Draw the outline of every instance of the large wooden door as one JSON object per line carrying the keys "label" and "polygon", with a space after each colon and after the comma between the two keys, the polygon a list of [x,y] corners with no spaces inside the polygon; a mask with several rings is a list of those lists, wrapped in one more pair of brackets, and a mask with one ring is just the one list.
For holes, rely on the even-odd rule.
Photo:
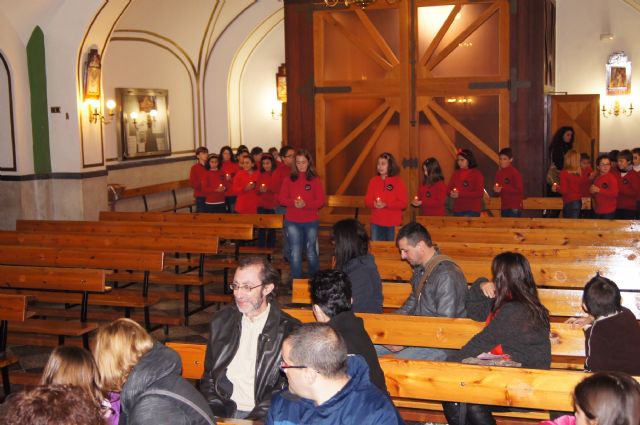
{"label": "large wooden door", "polygon": [[457,148],[468,147],[474,150],[485,176],[495,173],[498,149],[509,145],[509,2],[504,0],[401,0],[392,5],[380,1],[368,8],[319,9],[314,12],[314,73],[316,122],[316,156],[319,169],[329,194],[363,195],[368,181],[374,175],[376,156],[385,151],[392,152],[402,165],[402,175],[412,195],[416,191],[421,174],[421,162],[429,156],[435,156],[441,161],[447,179],[452,171]]}
{"label": "large wooden door", "polygon": [[600,96],[597,94],[586,94],[582,95],[548,95],[548,103],[549,125],[548,142],[550,143],[554,134],[560,127],[567,126],[573,127],[575,132],[575,137],[574,148],[580,153],[588,153],[594,163],[599,151],[599,131],[600,109],[599,110]]}

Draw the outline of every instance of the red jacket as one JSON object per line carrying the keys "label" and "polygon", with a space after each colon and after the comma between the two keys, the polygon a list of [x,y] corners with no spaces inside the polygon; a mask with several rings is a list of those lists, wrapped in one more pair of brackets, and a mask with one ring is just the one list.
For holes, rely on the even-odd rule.
{"label": "red jacket", "polygon": [[636,210],[636,205],[638,194],[640,191],[640,174],[632,170],[623,175],[618,176],[619,191],[617,199],[617,209]]}
{"label": "red jacket", "polygon": [[482,208],[482,199],[484,192],[484,179],[482,173],[476,168],[471,169],[459,169],[455,171],[448,185],[448,194],[455,188],[457,189],[459,196],[454,202],[453,211],[458,212],[468,211],[481,212]]}
{"label": "red jacket", "polygon": [[[264,173],[260,173],[257,183],[258,197],[258,206],[264,208],[269,209],[273,209],[279,205],[277,198],[279,192],[276,192],[276,184],[275,180],[277,176],[276,176],[275,172]],[[263,185],[267,192],[260,192]]]}
{"label": "red jacket", "polygon": [[567,172],[569,171],[562,170],[560,173],[560,183],[557,187],[557,192],[562,194],[563,202],[564,204],[571,202],[581,200],[582,196],[581,190],[584,179],[582,176],[577,175]]}
{"label": "red jacket", "polygon": [[421,214],[425,216],[446,216],[446,211],[445,207],[447,195],[447,187],[443,180],[430,185],[421,184],[418,193],[418,199],[422,202],[421,209]]}
{"label": "red jacket", "polygon": [[610,172],[596,178],[593,184],[600,188],[600,192],[594,194],[596,205],[595,212],[598,214],[606,214],[615,212],[617,205],[617,198],[619,190],[618,185],[618,178]]}
{"label": "red jacket", "polygon": [[[408,196],[406,187],[400,176],[388,176],[384,180],[379,176],[375,176],[369,182],[365,198],[365,203],[366,207],[372,210],[371,217],[371,223],[381,226],[397,226],[402,224],[402,210],[406,209],[408,204]],[[387,205],[383,208],[375,208],[374,205],[377,198]]]}
{"label": "red jacket", "polygon": [[589,177],[593,170],[590,166],[585,167],[581,169],[581,187],[580,192],[582,197],[590,197],[591,195],[589,189],[592,183],[590,177]]}
{"label": "red jacket", "polygon": [[226,188],[226,181],[224,180],[224,176],[220,170],[209,170],[206,174],[202,182],[202,189],[205,196],[206,197],[205,202],[211,204],[224,203],[225,199],[225,191],[220,192],[218,191],[221,185]]}
{"label": "red jacket", "polygon": [[[293,181],[289,178],[285,179],[282,184],[278,199],[281,205],[286,206],[285,220],[298,223],[305,223],[319,220],[318,211],[325,203],[325,194],[321,180],[317,177],[307,180],[305,175],[298,175],[297,181]],[[302,208],[295,207],[295,199],[302,199],[306,205]]]}
{"label": "red jacket", "polygon": [[501,199],[501,209],[523,209],[523,183],[521,174],[514,166],[509,166],[505,168],[501,168],[496,172],[495,182],[501,186],[501,191],[499,195]]}
{"label": "red jacket", "polygon": [[[258,203],[257,182],[260,177],[260,173],[257,170],[250,174],[245,170],[239,170],[233,180],[233,190],[237,195],[235,207],[236,212],[243,214],[256,214]],[[246,190],[247,185],[251,182],[257,183],[252,190]]]}
{"label": "red jacket", "polygon": [[236,194],[233,189],[233,179],[240,169],[239,164],[234,162],[228,161],[222,163],[220,169],[225,178],[227,182],[226,186],[227,186],[226,196],[235,196]]}
{"label": "red jacket", "polygon": [[205,195],[202,190],[202,182],[205,177],[208,170],[201,164],[198,162],[191,167],[189,181],[190,179],[190,184],[193,189],[193,197],[204,197]]}

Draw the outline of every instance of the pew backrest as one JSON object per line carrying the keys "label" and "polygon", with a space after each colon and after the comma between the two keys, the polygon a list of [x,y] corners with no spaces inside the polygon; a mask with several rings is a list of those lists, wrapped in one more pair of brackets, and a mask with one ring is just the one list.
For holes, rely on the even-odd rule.
{"label": "pew backrest", "polygon": [[28,296],[11,294],[0,294],[0,321],[24,321],[27,317]]}
{"label": "pew backrest", "polygon": [[61,268],[26,266],[14,266],[0,265],[0,287],[3,289],[24,289],[57,290],[89,292],[105,292],[105,270],[98,269]]}
{"label": "pew backrest", "polygon": [[99,221],[127,221],[158,222],[192,223],[199,224],[250,224],[257,228],[281,229],[283,226],[283,214],[223,214],[201,213],[182,214],[154,212],[118,212],[102,211],[99,215]]}

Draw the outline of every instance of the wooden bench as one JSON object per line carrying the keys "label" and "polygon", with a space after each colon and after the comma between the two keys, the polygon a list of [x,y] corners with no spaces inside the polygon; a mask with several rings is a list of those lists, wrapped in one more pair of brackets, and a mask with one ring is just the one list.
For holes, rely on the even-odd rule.
{"label": "wooden bench", "polygon": [[[218,250],[218,237],[168,237],[161,235],[138,235],[133,238],[129,235],[95,234],[55,232],[22,232],[0,231],[0,244],[10,244],[30,246],[43,246],[52,247],[63,246],[71,248],[124,249],[148,250],[170,252],[199,253],[198,268],[198,274],[181,274],[162,272],[149,272],[148,279],[150,284],[178,285],[183,287],[184,314],[183,323],[188,323],[189,316],[211,305],[205,301],[204,286],[213,282],[212,278],[204,275],[204,255],[209,254],[216,254]],[[134,273],[117,272],[108,276],[110,282],[144,282],[144,272]],[[191,286],[198,286],[200,290],[200,306],[195,310],[189,310],[190,290]],[[217,303],[227,301],[228,296],[221,296]]]}
{"label": "wooden bench", "polygon": [[[138,250],[112,250],[77,248],[43,247],[12,245],[0,245],[0,264],[5,265],[86,268],[114,270],[114,269],[143,271],[144,275],[142,293],[98,294],[89,297],[88,304],[104,305],[116,307],[124,307],[126,316],[129,317],[131,308],[142,308],[144,312],[144,322],[147,329],[151,328],[149,310],[150,306],[160,301],[159,297],[155,297],[148,294],[149,281],[148,276],[151,271],[162,271],[164,255],[162,251]],[[54,303],[77,304],[83,303],[81,294],[65,293],[38,293],[38,299],[47,300]]]}
{"label": "wooden bench", "polygon": [[111,204],[112,210],[115,210],[117,201],[141,197],[143,201],[145,211],[149,211],[148,197],[165,193],[170,193],[172,198],[173,205],[168,208],[163,208],[159,211],[176,211],[182,209],[189,209],[190,212],[195,204],[195,200],[191,197],[188,201],[179,202],[177,194],[178,191],[191,188],[190,182],[187,178],[186,180],[173,181],[169,182],[133,188],[126,189],[121,193],[116,201]]}
{"label": "wooden bench", "polygon": [[429,229],[433,227],[481,228],[507,228],[530,229],[583,229],[587,231],[632,232],[640,232],[640,221],[636,220],[624,220],[572,219],[556,218],[552,219],[546,218],[516,218],[494,217],[459,217],[447,216],[443,217],[417,216],[416,221]]}
{"label": "wooden bench", "polygon": [[3,390],[5,398],[11,392],[9,374],[9,367],[18,362],[18,358],[14,356],[10,355],[6,352],[8,328],[9,320],[13,323],[22,322],[27,319],[27,309],[28,297],[23,295],[0,294],[0,370],[2,377]]}
{"label": "wooden bench", "polygon": [[[563,202],[561,197],[528,197],[523,199],[523,206],[522,210],[536,210],[540,211],[549,210],[562,210],[563,206]],[[501,208],[501,197],[492,197],[484,196],[485,209],[489,211],[495,216],[499,216]],[[582,209],[590,210],[591,206],[590,202],[582,204]]]}

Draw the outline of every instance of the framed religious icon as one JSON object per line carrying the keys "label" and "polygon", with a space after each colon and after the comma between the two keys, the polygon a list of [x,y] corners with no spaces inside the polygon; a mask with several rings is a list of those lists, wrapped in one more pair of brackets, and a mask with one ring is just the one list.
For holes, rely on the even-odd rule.
{"label": "framed religious icon", "polygon": [[606,73],[607,95],[629,95],[631,92],[631,63],[623,52],[616,52],[610,56],[606,68]]}
{"label": "framed religious icon", "polygon": [[118,123],[119,144],[121,154],[123,159],[131,159],[145,157],[171,155],[169,121],[168,90],[160,89],[142,89],[116,88],[116,94],[121,106],[121,111]]}
{"label": "framed religious icon", "polygon": [[91,49],[88,55],[84,70],[84,100],[91,99],[100,99],[101,95],[101,59],[97,49]]}

